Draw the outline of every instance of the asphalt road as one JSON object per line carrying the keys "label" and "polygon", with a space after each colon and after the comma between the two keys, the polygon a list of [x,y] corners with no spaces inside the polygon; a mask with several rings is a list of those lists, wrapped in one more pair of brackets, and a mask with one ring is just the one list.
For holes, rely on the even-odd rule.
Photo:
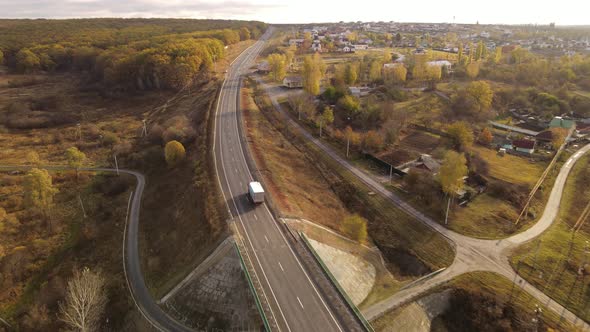
{"label": "asphalt road", "polygon": [[[157,305],[146,286],[141,268],[138,245],[139,218],[140,214],[141,200],[145,184],[145,178],[141,173],[129,170],[119,169],[119,173],[128,174],[134,176],[137,180],[130,207],[125,233],[124,246],[123,250],[124,254],[124,268],[127,281],[134,303],[141,313],[157,330],[164,331],[194,331],[183,325],[167,314]],[[118,170],[109,168],[79,168],[83,171],[104,172],[114,173]],[[27,166],[0,166],[0,170],[24,170],[32,168]],[[46,166],[41,168],[49,170],[68,170],[73,168],[64,166]]]}
{"label": "asphalt road", "polygon": [[254,60],[263,47],[269,32],[259,41],[238,57],[230,67],[220,94],[216,118],[214,151],[216,167],[220,184],[234,223],[247,248],[245,255],[252,261],[257,279],[260,281],[263,291],[259,296],[264,297],[270,307],[271,315],[270,319],[276,321],[276,329],[280,331],[346,331],[332,312],[292,249],[266,204],[255,206],[246,197],[248,183],[253,180],[253,172],[249,168],[244,155],[245,143],[241,141],[238,129],[239,94],[240,76],[252,65]]}
{"label": "asphalt road", "polygon": [[287,123],[301,133],[304,137],[312,142],[328,155],[356,176],[370,188],[388,199],[402,210],[435,230],[448,239],[449,243],[453,246],[456,252],[454,261],[445,271],[433,277],[401,291],[363,311],[364,316],[368,319],[373,319],[388,311],[412,300],[431,289],[444,283],[459,275],[474,271],[489,271],[498,273],[509,279],[517,282],[521,291],[526,291],[539,301],[573,324],[583,329],[590,329],[588,324],[558,303],[551,299],[541,291],[516,274],[508,260],[509,252],[519,245],[534,239],[544,232],[554,221],[559,209],[559,205],[565,184],[570,171],[577,160],[590,150],[590,144],[583,147],[566,161],[557,177],[543,214],[537,223],[526,231],[501,240],[485,240],[473,238],[454,232],[428,217],[404,201],[385,187],[371,175],[352,164],[319,139],[315,137],[293,120],[282,108],[277,100],[277,96],[284,96],[284,90],[280,87],[267,85],[258,80],[268,93],[275,108],[284,115]]}

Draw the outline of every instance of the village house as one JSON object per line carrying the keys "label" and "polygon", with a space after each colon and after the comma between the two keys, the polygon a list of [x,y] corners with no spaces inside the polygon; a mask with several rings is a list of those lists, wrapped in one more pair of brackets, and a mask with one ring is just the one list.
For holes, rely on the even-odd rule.
{"label": "village house", "polygon": [[400,170],[407,175],[411,169],[418,169],[429,172],[435,175],[440,171],[441,164],[430,155],[426,154],[421,154],[419,158],[398,166],[395,168]]}
{"label": "village house", "polygon": [[289,46],[291,46],[295,45],[295,46],[299,47],[304,43],[304,39],[300,38],[301,39],[289,39]]}
{"label": "village house", "polygon": [[268,74],[270,71],[270,66],[268,62],[266,61],[261,61],[257,66],[257,72],[261,74]]}
{"label": "village house", "polygon": [[314,41],[311,47],[312,51],[317,52],[322,52],[322,48],[321,43],[319,40],[314,40]]}
{"label": "village house", "polygon": [[303,80],[301,76],[288,76],[284,78],[282,83],[284,87],[291,88],[302,88],[303,86]]}
{"label": "village house", "polygon": [[355,51],[358,50],[364,50],[368,49],[368,45],[364,44],[356,44],[352,45]]}
{"label": "village house", "polygon": [[575,121],[569,119],[565,119],[559,116],[557,116],[553,118],[549,124],[550,129],[551,128],[560,128],[569,129],[567,130],[574,128],[575,130],[575,125],[576,125]]}
{"label": "village house", "polygon": [[534,154],[536,142],[534,140],[522,139],[517,139],[512,142],[513,149],[519,152],[530,155]]}
{"label": "village house", "polygon": [[353,86],[349,87],[350,94],[358,98],[359,97],[368,96],[371,90],[370,88],[366,87],[357,87]]}
{"label": "village house", "polygon": [[438,60],[434,61],[430,61],[426,63],[428,66],[432,66],[441,67],[441,68],[446,67],[447,71],[450,72],[452,71],[452,64],[450,61],[444,60]]}
{"label": "village house", "polygon": [[345,53],[350,53],[354,52],[354,48],[352,48],[349,46],[345,46],[341,48],[340,47],[339,51]]}

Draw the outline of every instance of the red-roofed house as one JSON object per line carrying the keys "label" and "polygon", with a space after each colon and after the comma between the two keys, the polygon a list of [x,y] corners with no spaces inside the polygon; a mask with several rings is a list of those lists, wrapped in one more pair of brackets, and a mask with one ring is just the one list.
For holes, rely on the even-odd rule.
{"label": "red-roofed house", "polygon": [[577,122],[576,125],[576,129],[579,136],[582,136],[590,134],[590,123]]}
{"label": "red-roofed house", "polygon": [[535,145],[535,140],[519,139],[512,142],[512,145],[516,151],[528,154],[532,154],[534,153]]}

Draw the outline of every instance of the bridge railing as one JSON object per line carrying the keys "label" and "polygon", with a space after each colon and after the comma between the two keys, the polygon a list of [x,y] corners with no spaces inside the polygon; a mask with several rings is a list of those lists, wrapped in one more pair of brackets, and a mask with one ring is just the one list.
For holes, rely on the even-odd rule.
{"label": "bridge railing", "polygon": [[356,305],[352,301],[331,272],[325,264],[319,255],[315,250],[304,233],[299,231],[299,234],[306,246],[312,254],[323,270],[330,280],[334,285],[352,310],[365,329],[365,330],[370,332],[374,332],[374,330],[368,321],[364,317]]}
{"label": "bridge railing", "polygon": [[[261,286],[259,280],[256,278],[253,279],[251,274],[249,271],[249,266],[243,256],[241,251],[240,246],[236,240],[235,246],[237,253],[249,286],[251,290],[255,300],[256,305],[264,325],[266,331],[271,332],[271,322],[268,320],[266,311],[270,311],[270,307],[266,301],[264,301],[265,306],[258,295],[259,290],[261,290]],[[250,264],[250,268],[254,269],[249,260]],[[276,321],[272,325],[276,326]],[[254,286],[256,282],[258,286]],[[243,250],[247,250],[244,247]]]}

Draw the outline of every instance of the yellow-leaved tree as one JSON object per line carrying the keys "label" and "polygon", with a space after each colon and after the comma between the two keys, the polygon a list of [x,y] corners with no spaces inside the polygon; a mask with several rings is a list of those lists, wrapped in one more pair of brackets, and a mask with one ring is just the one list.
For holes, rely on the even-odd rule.
{"label": "yellow-leaved tree", "polygon": [[179,142],[174,140],[168,142],[165,147],[165,158],[167,163],[170,167],[174,167],[178,164],[185,159],[186,153],[184,146]]}
{"label": "yellow-leaved tree", "polygon": [[[24,202],[26,207],[38,212],[42,213],[46,220],[49,221],[49,216],[50,210],[53,205],[53,200],[54,196],[59,190],[53,186],[51,177],[47,170],[35,168],[32,168],[25,177],[24,186]],[[49,223],[49,227],[51,230],[51,223]]]}
{"label": "yellow-leaved tree", "polygon": [[458,190],[463,188],[463,178],[468,174],[468,170],[464,154],[449,150],[445,155],[444,161],[440,168],[439,175],[439,180],[443,191],[452,197]]}
{"label": "yellow-leaved tree", "polygon": [[367,221],[359,215],[355,214],[344,219],[344,220],[341,226],[341,230],[349,237],[354,240],[360,243],[364,243],[367,238]]}
{"label": "yellow-leaved tree", "polygon": [[268,61],[271,72],[273,76],[274,81],[278,82],[282,80],[286,76],[287,62],[287,58],[284,54],[274,53],[268,56]]}

